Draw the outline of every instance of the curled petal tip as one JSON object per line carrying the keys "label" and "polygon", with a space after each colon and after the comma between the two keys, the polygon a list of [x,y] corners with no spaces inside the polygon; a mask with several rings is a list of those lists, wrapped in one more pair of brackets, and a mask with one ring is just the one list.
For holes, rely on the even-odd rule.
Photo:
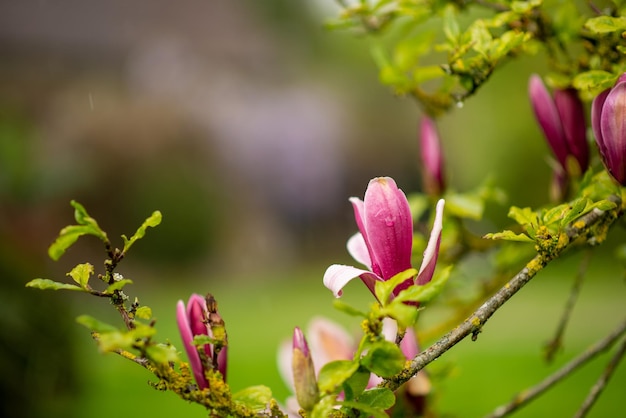
{"label": "curled petal tip", "polygon": [[432,278],[435,269],[439,251],[443,224],[443,215],[445,204],[445,199],[440,199],[437,203],[435,211],[435,217],[427,246],[424,252],[423,259],[417,278],[417,284],[422,285],[429,282]]}

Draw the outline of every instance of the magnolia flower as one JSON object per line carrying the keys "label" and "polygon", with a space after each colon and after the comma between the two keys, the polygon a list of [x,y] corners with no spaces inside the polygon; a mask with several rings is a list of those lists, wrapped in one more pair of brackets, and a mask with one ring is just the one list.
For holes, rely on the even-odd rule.
{"label": "magnolia flower", "polygon": [[616,83],[613,87],[602,92],[593,100],[591,113],[592,127],[599,150],[604,164],[611,175],[622,185],[626,185],[626,72],[618,78]]}
{"label": "magnolia flower", "polygon": [[[222,347],[217,356],[214,356],[214,344],[206,344],[202,347],[198,347],[193,344],[194,336],[201,335],[212,337],[214,336],[209,323],[209,315],[220,316],[215,312],[209,312],[205,298],[197,294],[192,294],[186,307],[181,299],[177,305],[177,322],[184,347],[189,359],[190,365],[199,389],[203,389],[208,387],[208,383],[205,377],[206,368],[212,366],[214,361],[216,362],[215,366],[226,380],[226,369],[227,347]],[[204,356],[200,355],[199,350],[203,350]]]}
{"label": "magnolia flower", "polygon": [[589,151],[586,139],[586,129],[584,107],[575,89],[558,89],[554,91],[553,99],[538,75],[532,75],[529,81],[529,95],[534,113],[559,164],[563,171],[569,174],[567,159],[571,155],[578,164],[579,171],[583,172],[587,169],[589,162]]}
{"label": "magnolia flower", "polygon": [[420,144],[422,164],[422,174],[424,186],[424,190],[431,195],[437,196],[441,194],[445,188],[445,183],[443,175],[443,154],[438,133],[434,121],[427,116],[423,116],[420,125]]}
{"label": "magnolia flower", "polygon": [[[307,329],[308,344],[305,351],[303,344],[307,342],[298,327],[294,333],[293,344],[286,340],[281,346],[278,355],[278,363],[280,372],[288,386],[295,390],[298,398],[290,397],[287,401],[287,412],[290,416],[298,417],[297,411],[302,408],[307,410],[307,406],[303,405],[298,394],[298,385],[302,384],[303,388],[311,389],[311,384],[307,377],[307,383],[303,384],[293,379],[296,374],[296,367],[302,367],[308,371],[308,366],[301,360],[296,361],[296,356],[299,356],[296,346],[302,347],[301,353],[307,353],[304,357],[310,357],[316,377],[322,367],[329,362],[340,360],[352,360],[357,349],[357,345],[350,334],[343,328],[334,322],[322,317],[316,317],[311,320]],[[408,360],[412,359],[418,354],[419,350],[415,333],[412,328],[408,328],[399,347]],[[429,384],[425,385],[429,378],[421,371],[406,383],[407,391],[415,395],[415,388],[420,387],[420,394],[424,395],[424,388],[430,388]],[[395,341],[397,334],[397,323],[392,319],[386,317],[383,321],[383,328],[382,333],[386,340]],[[383,380],[372,373],[366,388],[373,388]]]}
{"label": "magnolia flower", "polygon": [[[341,296],[343,287],[354,278],[360,277],[373,294],[376,281],[385,281],[411,267],[413,233],[412,218],[406,196],[397,186],[394,180],[388,177],[379,177],[370,181],[363,201],[354,197],[350,199],[354,209],[356,222],[360,232],[349,239],[347,249],[354,259],[368,268],[367,270],[345,265],[331,265],[326,271],[323,279],[324,285],[332,291],[336,297]],[[395,294],[415,283],[423,286],[432,279],[438,254],[441,237],[444,200],[437,202],[435,220],[421,266],[416,279],[411,278],[394,289]]]}

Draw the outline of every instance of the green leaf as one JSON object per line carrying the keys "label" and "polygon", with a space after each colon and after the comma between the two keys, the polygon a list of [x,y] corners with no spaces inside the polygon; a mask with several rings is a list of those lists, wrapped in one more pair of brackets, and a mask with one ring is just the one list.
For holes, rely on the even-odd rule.
{"label": "green leaf", "polygon": [[388,280],[384,281],[377,281],[375,284],[375,295],[380,302],[384,307],[389,301],[389,299],[394,289],[399,285],[409,279],[417,275],[417,269],[411,268],[397,274]]}
{"label": "green leaf", "polygon": [[155,227],[159,225],[162,220],[162,216],[160,211],[154,211],[151,216],[146,219],[143,223],[137,230],[133,236],[129,239],[123,234],[122,237],[124,244],[123,252],[126,253],[131,246],[138,240],[144,237],[148,227]]}
{"label": "green leaf", "polygon": [[147,325],[135,322],[135,328],[128,331],[120,331],[102,332],[99,336],[99,340],[98,340],[100,351],[107,352],[119,350],[130,350],[135,348],[136,344],[142,340],[153,336],[157,332],[154,328]]}
{"label": "green leaf", "polygon": [[76,201],[72,200],[70,203],[75,210],[74,214],[76,222],[80,225],[88,226],[92,229],[92,234],[98,237],[103,240],[107,240],[107,235],[99,226],[95,219],[89,216],[86,210],[81,204]]}
{"label": "green leaf", "polygon": [[356,409],[365,413],[365,416],[373,418],[387,418],[388,416],[385,410],[379,408],[375,408],[365,403],[350,401],[340,402],[342,406],[354,409]]}
{"label": "green leaf", "polygon": [[359,363],[355,361],[345,360],[338,360],[326,364],[321,368],[318,378],[318,386],[321,392],[329,394],[333,393],[359,369]]}
{"label": "green leaf", "polygon": [[360,359],[360,363],[366,368],[377,375],[383,377],[391,377],[397,374],[403,369],[406,359],[399,347],[395,344],[386,340],[381,340],[372,344],[367,347],[367,353]]}
{"label": "green leaf", "polygon": [[148,319],[152,318],[152,309],[147,306],[140,306],[135,312],[135,317],[137,318],[144,319],[148,320]]}
{"label": "green leaf", "polygon": [[456,10],[454,6],[450,5],[445,7],[443,15],[443,30],[446,37],[452,44],[457,44],[460,33],[460,29],[458,23],[456,19]]}
{"label": "green leaf", "polygon": [[612,87],[616,79],[617,75],[601,70],[593,70],[581,73],[580,73],[574,77],[573,82],[574,87],[584,93],[585,91],[589,96],[594,96],[606,89]]}
{"label": "green leaf", "polygon": [[328,418],[331,414],[334,409],[336,402],[336,398],[335,394],[330,396],[326,396],[321,399],[315,406],[312,411],[310,417],[313,418]]}
{"label": "green leaf", "polygon": [[75,210],[74,216],[79,225],[71,225],[62,229],[55,241],[48,249],[48,253],[51,259],[58,260],[70,246],[74,244],[79,237],[83,235],[93,235],[104,241],[108,240],[106,233],[102,230],[94,219],[90,217],[83,206],[72,199],[70,203]]}
{"label": "green leaf", "polygon": [[85,290],[75,285],[57,282],[47,279],[38,278],[30,281],[24,286],[28,287],[35,288],[43,290],[68,290],[83,291]]}
{"label": "green leaf", "polygon": [[173,346],[164,344],[150,344],[145,348],[146,356],[157,364],[162,364],[166,365],[171,362],[175,362],[180,361],[176,350]]}
{"label": "green leaf", "polygon": [[441,293],[450,275],[451,270],[451,266],[447,266],[444,268],[439,270],[438,272],[431,281],[423,285],[415,285],[401,291],[394,300],[393,303],[410,302],[428,302]]}
{"label": "green leaf", "polygon": [[344,302],[340,299],[334,299],[333,302],[333,306],[337,309],[349,315],[367,318],[368,314],[357,309],[351,306]]}
{"label": "green leaf", "polygon": [[619,31],[626,31],[626,17],[624,16],[615,17],[604,15],[602,16],[594,17],[587,20],[584,25],[589,30],[594,33],[601,34]]}
{"label": "green leaf", "polygon": [[123,280],[118,280],[114,282],[110,285],[107,288],[104,293],[107,294],[111,294],[115,291],[121,289],[128,284],[133,284],[132,280],[128,279],[121,279]]}
{"label": "green leaf", "polygon": [[588,199],[580,198],[571,203],[571,207],[563,216],[560,223],[562,227],[569,224],[583,214],[589,211],[590,203],[591,203]]}
{"label": "green leaf", "polygon": [[49,247],[48,251],[49,257],[56,262],[65,252],[69,247],[75,243],[80,236],[85,235],[95,235],[92,227],[84,225],[71,225],[62,229],[59,234],[54,243]]}
{"label": "green leaf", "polygon": [[389,317],[395,319],[400,327],[405,327],[413,326],[417,320],[418,314],[421,309],[417,308],[414,306],[405,304],[401,302],[397,302],[394,298],[394,301],[385,307],[381,309],[381,314]]}
{"label": "green leaf", "polygon": [[272,398],[272,393],[270,388],[262,385],[252,386],[241,390],[233,394],[232,397],[233,401],[244,405],[248,408],[258,412],[265,410]]}
{"label": "green leaf", "polygon": [[394,393],[390,389],[386,388],[373,388],[365,391],[359,398],[359,402],[369,405],[373,407],[382,409],[386,410],[392,407],[395,403],[396,399]]}
{"label": "green leaf", "polygon": [[361,395],[366,388],[369,382],[370,376],[370,372],[364,368],[360,367],[343,385],[344,392],[346,400],[352,400],[356,398]]}
{"label": "green leaf", "polygon": [[512,231],[508,230],[503,230],[505,231],[494,233],[488,233],[483,236],[483,238],[488,239],[497,240],[497,239],[510,241],[527,242],[531,243],[535,241],[528,236],[522,233],[517,234]]}
{"label": "green leaf", "polygon": [[80,285],[80,287],[85,288],[88,282],[90,277],[94,272],[94,267],[89,263],[85,263],[83,264],[79,264],[72,269],[67,275],[71,277],[74,281]]}
{"label": "green leaf", "polygon": [[80,324],[86,327],[90,330],[94,332],[102,333],[113,332],[117,332],[118,330],[117,328],[111,325],[102,322],[88,315],[81,315],[75,320]]}
{"label": "green leaf", "polygon": [[530,207],[522,208],[512,206],[509,211],[508,216],[513,219],[519,224],[523,226],[537,226],[539,223],[539,218],[536,212],[534,212]]}

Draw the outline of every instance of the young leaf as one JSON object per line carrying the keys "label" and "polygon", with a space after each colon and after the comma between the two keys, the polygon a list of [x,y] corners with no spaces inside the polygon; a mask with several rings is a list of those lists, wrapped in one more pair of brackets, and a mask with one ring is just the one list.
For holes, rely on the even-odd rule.
{"label": "young leaf", "polygon": [[151,310],[152,309],[147,306],[140,306],[135,312],[135,317],[137,318],[149,320],[152,316],[152,312]]}
{"label": "young leaf", "polygon": [[530,207],[522,208],[512,206],[509,211],[508,216],[513,219],[519,224],[523,226],[534,226],[538,225],[538,216]]}
{"label": "young leaf", "polygon": [[595,17],[587,20],[584,25],[589,30],[594,33],[600,34],[618,31],[626,31],[626,16],[615,17],[604,15],[602,16]]}
{"label": "young leaf", "polygon": [[360,396],[366,388],[370,378],[370,372],[364,368],[360,367],[349,379],[344,382],[343,387],[346,400],[352,400]]}
{"label": "young leaf", "polygon": [[24,286],[28,287],[35,288],[43,290],[68,290],[83,291],[85,290],[75,285],[57,282],[47,279],[38,278],[30,281]]}
{"label": "young leaf", "polygon": [[80,315],[76,320],[79,324],[83,325],[93,332],[103,333],[110,332],[114,332],[119,330],[116,327],[102,322],[88,315]]}
{"label": "young leaf", "polygon": [[388,416],[385,410],[379,408],[375,408],[365,403],[350,401],[340,402],[342,406],[358,410],[366,414],[363,416],[374,418],[387,418]]}
{"label": "young leaf", "polygon": [[76,220],[79,225],[89,226],[91,228],[92,234],[98,237],[103,240],[107,239],[106,233],[101,229],[95,219],[89,216],[85,208],[79,203],[73,200],[70,203],[72,207],[74,207],[75,211],[74,215]]}
{"label": "young leaf", "polygon": [[390,341],[382,340],[383,341],[378,341],[369,346],[367,352],[360,360],[361,364],[366,368],[377,375],[383,377],[391,377],[398,373],[403,369],[406,358],[398,346]]}
{"label": "young leaf", "polygon": [[124,234],[122,237],[124,244],[123,252],[126,253],[131,246],[138,240],[144,237],[147,227],[154,227],[158,226],[161,222],[162,216],[160,211],[154,211],[151,216],[146,219],[143,223],[137,230],[133,236],[129,240]]}
{"label": "young leaf", "polygon": [[79,284],[81,288],[85,288],[88,282],[90,277],[94,272],[94,267],[89,263],[85,263],[83,264],[79,264],[74,267],[67,275],[71,277],[75,282]]}
{"label": "young leaf", "polygon": [[233,401],[244,405],[250,409],[259,412],[265,410],[272,397],[271,388],[261,385],[246,388],[239,391],[232,395]]}
{"label": "young leaf", "polygon": [[365,404],[369,405],[372,407],[379,408],[385,410],[391,408],[395,403],[396,399],[394,393],[390,389],[386,388],[373,388],[365,391],[359,398],[359,402]]}
{"label": "young leaf", "polygon": [[377,281],[375,284],[375,294],[377,298],[384,307],[387,304],[392,293],[395,288],[400,284],[409,279],[413,277],[417,274],[417,269],[411,268],[397,274],[388,280],[386,281]]}
{"label": "young leaf", "polygon": [[410,302],[427,302],[431,300],[442,291],[449,277],[451,270],[451,266],[447,266],[436,274],[431,281],[423,285],[414,285],[400,292],[393,302],[395,303]]}
{"label": "young leaf", "polygon": [[381,309],[381,315],[383,315],[395,319],[398,323],[399,326],[405,328],[414,325],[417,320],[418,314],[421,309],[416,307],[412,305],[408,305],[402,302],[398,302],[394,299],[392,302],[385,307]]}
{"label": "young leaf", "polygon": [[318,378],[318,386],[321,392],[332,393],[354,374],[359,369],[359,363],[355,361],[345,360],[339,360],[328,363],[321,368]]}
{"label": "young leaf", "polygon": [[311,413],[310,418],[328,418],[333,410],[336,402],[336,396],[332,395],[330,396],[325,396],[316,404]]}
{"label": "young leaf", "polygon": [[357,309],[351,306],[344,302],[340,299],[334,299],[333,302],[333,306],[337,309],[349,315],[353,316],[357,316],[367,318],[368,314]]}
{"label": "young leaf", "polygon": [[164,344],[149,344],[145,350],[147,357],[151,359],[154,363],[161,364],[167,364],[171,362],[175,362],[179,360],[176,349],[173,346]]}
{"label": "young leaf", "polygon": [[112,294],[115,290],[119,290],[123,288],[125,285],[134,283],[129,279],[121,279],[123,280],[118,280],[114,282],[110,285],[107,288],[104,292],[106,294]]}
{"label": "young leaf", "polygon": [[494,233],[488,233],[483,236],[483,238],[496,240],[497,239],[512,241],[527,242],[534,242],[534,240],[524,234],[520,233],[521,234],[516,234],[512,231],[508,230],[503,230],[505,231]]}
{"label": "young leaf", "polygon": [[49,247],[48,252],[49,256],[52,260],[57,261],[71,245],[75,243],[80,236],[85,235],[95,235],[92,227],[87,225],[71,225],[62,229],[59,234],[54,243]]}

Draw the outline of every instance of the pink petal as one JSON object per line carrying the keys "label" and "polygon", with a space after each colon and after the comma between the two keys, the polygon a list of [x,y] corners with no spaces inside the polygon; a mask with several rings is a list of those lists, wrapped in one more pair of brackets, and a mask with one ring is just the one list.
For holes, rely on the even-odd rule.
{"label": "pink petal", "polygon": [[362,264],[371,269],[371,261],[368,249],[364,238],[361,233],[357,233],[348,240],[347,244],[347,248],[350,255],[358,262]]}
{"label": "pink petal", "polygon": [[559,114],[556,106],[553,100],[538,74],[533,74],[529,81],[529,94],[533,110],[548,142],[560,164],[566,168],[566,160],[568,152],[565,136]]}
{"label": "pink petal", "polygon": [[293,382],[292,361],[293,355],[293,350],[292,341],[286,340],[279,346],[278,357],[278,366],[280,374],[287,386],[293,390],[294,385]]}
{"label": "pink petal", "polygon": [[[371,180],[365,194],[363,220],[366,232],[365,236],[370,252],[373,272],[379,275],[384,279],[388,279],[401,272],[411,268],[411,255],[413,234],[412,225],[412,219],[408,202],[404,194],[397,186],[394,180],[388,177],[380,177]],[[376,270],[378,265],[380,273]]]}
{"label": "pink petal", "polygon": [[601,133],[606,152],[605,157],[607,167],[613,176],[622,184],[626,184],[626,81],[619,83],[612,88],[605,101],[602,110],[600,119]]}
{"label": "pink petal", "polygon": [[427,192],[432,194],[439,195],[445,187],[443,176],[443,154],[441,148],[439,137],[434,121],[427,116],[423,116],[420,125],[420,146],[423,165],[423,170],[424,186]]}
{"label": "pink petal", "polygon": [[560,118],[569,153],[574,156],[578,163],[582,172],[586,171],[589,163],[589,152],[586,134],[587,127],[585,121],[585,113],[582,101],[580,99],[576,90],[571,89],[559,90],[554,90],[554,102]]}
{"label": "pink petal", "polygon": [[443,217],[443,212],[445,203],[444,199],[440,199],[437,204],[435,218],[427,246],[424,252],[423,259],[417,278],[416,282],[419,286],[429,282],[432,278],[435,269],[438,256],[442,231]]}
{"label": "pink petal", "polygon": [[353,358],[355,347],[351,335],[346,332],[344,328],[332,321],[322,317],[315,317],[310,321],[307,331],[307,336],[310,350],[317,373],[327,363],[338,360],[349,360]]}
{"label": "pink petal", "polygon": [[178,327],[185,350],[189,359],[189,363],[199,388],[202,389],[209,387],[204,376],[203,369],[199,355],[195,346],[192,344],[193,340],[193,336],[184,303],[181,299],[177,305],[177,315],[176,313]]}
{"label": "pink petal", "polygon": [[411,360],[416,357],[419,353],[419,347],[415,331],[412,327],[408,327],[405,334],[400,344],[400,348],[403,353],[408,360]]}
{"label": "pink petal", "polygon": [[324,285],[334,293],[335,297],[340,297],[342,294],[342,290],[345,285],[356,277],[365,276],[363,280],[373,292],[373,283],[377,280],[383,280],[368,270],[360,269],[350,266],[334,264],[328,267],[324,275],[323,280]]}

